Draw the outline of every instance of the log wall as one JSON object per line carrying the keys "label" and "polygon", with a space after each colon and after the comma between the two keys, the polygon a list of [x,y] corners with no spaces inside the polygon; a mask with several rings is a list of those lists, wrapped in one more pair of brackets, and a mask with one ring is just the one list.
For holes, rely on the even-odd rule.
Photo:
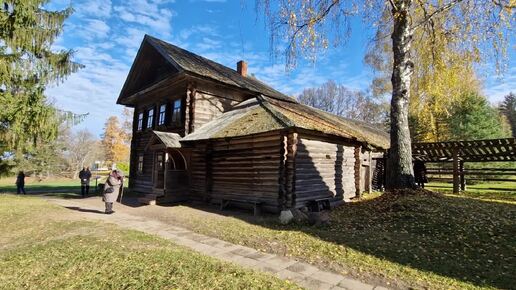
{"label": "log wall", "polygon": [[191,156],[190,173],[190,198],[196,200],[202,200],[207,199],[207,180],[206,176],[207,170],[207,160],[209,159],[207,155],[207,144],[199,142],[195,144],[195,148],[193,148]]}
{"label": "log wall", "polygon": [[334,205],[355,196],[355,147],[350,144],[340,144],[309,138],[300,134],[296,145],[295,166],[295,176],[293,184],[295,191],[295,198],[294,207],[300,207],[305,205],[308,201],[316,199],[331,197]]}
{"label": "log wall", "polygon": [[239,102],[235,100],[230,98],[219,97],[205,92],[198,91],[195,93],[193,123],[193,128],[197,129],[198,128],[229,110]]}
{"label": "log wall", "polygon": [[214,140],[201,144],[197,143],[195,148],[192,152],[192,161],[191,192],[192,198],[197,199],[209,200],[214,203],[219,203],[223,200],[238,200],[244,203],[260,202],[265,210],[278,211],[278,199],[280,171],[280,153],[281,135],[276,131],[275,133],[263,134],[226,140]]}
{"label": "log wall", "polygon": [[[153,184],[153,178],[154,152],[150,150],[145,151],[144,148],[148,143],[153,133],[150,131],[140,132],[140,133],[132,139],[131,144],[130,179],[130,186],[133,191],[138,192],[144,193],[148,193],[152,192]],[[138,163],[138,157],[140,154],[144,154],[143,163],[143,173],[137,173]]]}

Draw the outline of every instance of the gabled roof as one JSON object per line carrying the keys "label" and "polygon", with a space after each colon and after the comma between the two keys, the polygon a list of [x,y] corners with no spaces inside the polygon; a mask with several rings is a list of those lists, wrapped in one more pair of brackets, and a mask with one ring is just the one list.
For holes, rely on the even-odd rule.
{"label": "gabled roof", "polygon": [[322,133],[339,136],[348,139],[369,144],[375,147],[385,149],[389,148],[389,137],[387,133],[372,126],[365,123],[336,116],[326,112],[298,103],[287,102],[262,96],[247,100],[238,105],[232,110],[221,115],[210,122],[204,125],[193,133],[188,135],[181,139],[181,141],[188,141],[214,139],[230,137],[244,136],[271,131],[290,128],[299,128]]}
{"label": "gabled roof", "polygon": [[[135,61],[136,64],[145,44],[149,44],[157,50],[176,70],[195,76],[208,79],[248,91],[255,95],[262,94],[273,98],[291,102],[296,102],[294,99],[270,87],[252,76],[243,77],[235,70],[191,52],[149,35],[145,35],[141,46]],[[127,86],[127,83],[122,90],[118,102],[118,104],[126,93],[124,91]],[[134,74],[133,70],[134,64],[129,74],[130,75]]]}

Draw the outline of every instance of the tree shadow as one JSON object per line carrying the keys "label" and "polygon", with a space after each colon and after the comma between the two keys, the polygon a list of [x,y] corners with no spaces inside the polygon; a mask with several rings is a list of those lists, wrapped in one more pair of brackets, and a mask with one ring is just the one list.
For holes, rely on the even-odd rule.
{"label": "tree shadow", "polygon": [[[516,231],[516,204],[493,202],[467,198],[440,196],[405,196],[385,195],[378,198],[345,204],[335,209],[330,213],[331,223],[325,226],[312,227],[305,224],[282,225],[277,222],[277,215],[267,215],[255,218],[249,210],[226,210],[222,212],[211,206],[192,203],[186,205],[193,208],[240,219],[249,223],[280,231],[300,231],[325,242],[335,251],[341,251],[336,257],[342,255],[346,256],[346,248],[350,248],[379,259],[387,261],[421,271],[418,275],[423,275],[427,272],[484,287],[511,288],[514,284],[516,264],[516,241],[513,236]],[[320,165],[331,162],[322,160],[326,151],[318,150],[318,160],[312,160],[311,154],[303,154],[303,160],[296,160],[296,166],[301,166],[295,172],[310,177],[309,182],[295,184],[296,197],[331,198],[354,195],[350,190],[354,189],[354,173],[345,159],[335,158],[332,172]],[[327,256],[327,260],[330,264],[334,258]],[[310,152],[311,148],[305,147],[305,151]],[[338,188],[342,183],[343,193]],[[330,172],[335,179],[328,178]],[[336,148],[337,154],[338,158],[340,148]]]}

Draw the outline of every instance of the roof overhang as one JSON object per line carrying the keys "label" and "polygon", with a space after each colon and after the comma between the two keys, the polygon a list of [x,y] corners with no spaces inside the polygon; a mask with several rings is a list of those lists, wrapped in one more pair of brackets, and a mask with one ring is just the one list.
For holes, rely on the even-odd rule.
{"label": "roof overhang", "polygon": [[152,130],[152,136],[146,146],[144,150],[161,150],[171,148],[182,148],[180,141],[182,137],[178,134],[174,133]]}

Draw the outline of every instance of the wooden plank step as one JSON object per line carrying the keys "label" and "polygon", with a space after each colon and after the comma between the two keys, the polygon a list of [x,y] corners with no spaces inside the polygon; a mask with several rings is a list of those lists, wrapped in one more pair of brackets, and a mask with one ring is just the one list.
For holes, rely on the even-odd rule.
{"label": "wooden plank step", "polygon": [[145,197],[141,197],[137,199],[140,204],[151,205],[155,205],[156,203],[156,198],[149,198]]}

